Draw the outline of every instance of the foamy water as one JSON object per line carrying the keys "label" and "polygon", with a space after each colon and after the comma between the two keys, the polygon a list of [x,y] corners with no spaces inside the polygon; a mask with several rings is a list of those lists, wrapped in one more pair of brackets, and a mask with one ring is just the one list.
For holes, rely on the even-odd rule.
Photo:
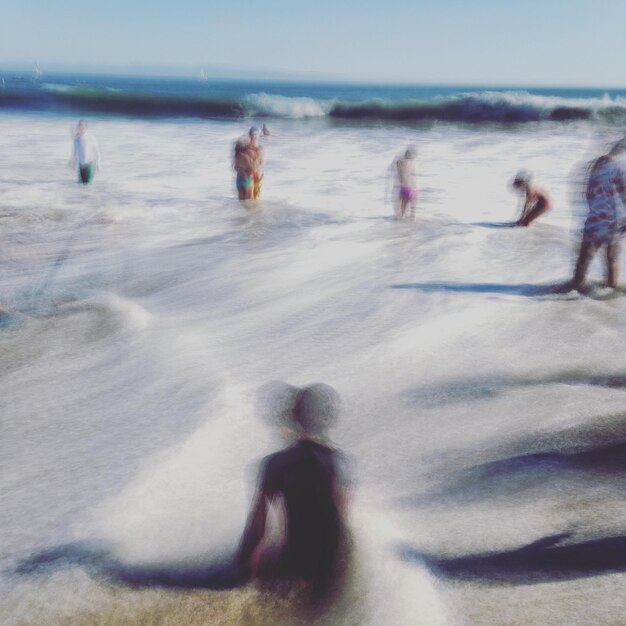
{"label": "foamy water", "polygon": [[[354,481],[351,519],[357,554],[343,599],[321,622],[332,624],[604,624],[623,624],[620,564],[583,568],[545,565],[541,548],[520,559],[513,551],[565,532],[557,548],[624,537],[624,463],[602,452],[624,441],[625,299],[550,294],[542,287],[566,280],[571,274],[582,208],[572,204],[572,174],[614,135],[585,123],[473,129],[442,125],[427,129],[333,124],[322,120],[273,122],[262,201],[248,207],[236,201],[230,162],[231,143],[247,128],[242,122],[145,121],[104,118],[90,121],[103,153],[103,168],[92,187],[79,186],[68,168],[70,120],[61,116],[0,115],[0,304],[10,312],[0,330],[0,406],[3,412],[0,452],[0,621],[9,624],[297,624],[293,598],[276,598],[253,588],[225,591],[130,588],[102,578],[90,563],[68,562],[23,574],[18,565],[31,556],[61,545],[105,546],[125,565],[203,562],[230,552],[240,536],[254,483],[255,463],[282,443],[255,412],[255,390],[272,378],[299,384],[323,380],[339,389],[346,411],[332,438],[352,459]],[[393,221],[386,180],[390,164],[409,142],[417,144],[420,197],[416,223]],[[519,209],[507,185],[518,168],[528,169],[553,198],[554,209],[530,229],[501,228]],[[603,266],[597,259],[589,277],[600,280]],[[494,563],[479,556],[502,554]]]}

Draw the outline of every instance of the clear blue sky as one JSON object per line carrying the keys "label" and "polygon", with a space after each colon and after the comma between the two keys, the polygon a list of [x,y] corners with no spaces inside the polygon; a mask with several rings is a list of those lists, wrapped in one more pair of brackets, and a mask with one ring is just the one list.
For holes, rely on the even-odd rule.
{"label": "clear blue sky", "polygon": [[276,71],[303,77],[320,76],[373,81],[484,84],[626,86],[626,0],[531,0],[516,2],[509,0],[376,0],[309,0],[305,4],[282,0],[240,0],[230,3],[225,0],[112,0],[88,2],[71,0],[2,0],[0,31],[0,69],[30,69],[36,58],[43,69],[62,69],[138,71],[163,67],[164,74],[188,70],[191,74],[204,65],[210,75],[222,67],[222,74],[240,75],[239,69],[263,79]]}

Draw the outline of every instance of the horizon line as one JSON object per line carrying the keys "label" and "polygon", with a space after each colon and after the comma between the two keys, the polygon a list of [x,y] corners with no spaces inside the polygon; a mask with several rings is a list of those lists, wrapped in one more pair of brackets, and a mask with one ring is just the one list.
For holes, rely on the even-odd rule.
{"label": "horizon line", "polygon": [[[378,78],[345,77],[325,74],[321,72],[311,72],[300,74],[283,70],[239,68],[218,68],[214,67],[201,78],[197,74],[206,69],[206,65],[171,67],[146,65],[133,67],[113,66],[108,70],[102,67],[89,69],[68,66],[62,70],[55,63],[52,70],[40,70],[42,75],[65,75],[69,74],[89,76],[104,76],[124,78],[153,78],[199,80],[209,81],[213,80],[271,82],[315,82],[323,84],[339,84],[381,86],[452,87],[494,88],[567,89],[626,90],[626,86],[599,84],[523,82],[518,83],[491,81],[456,81],[444,80],[438,81],[428,80],[420,81],[401,79],[386,80]],[[31,67],[24,67],[20,64],[8,63],[9,67],[0,67],[0,73],[35,75],[33,68],[38,63],[34,59]]]}

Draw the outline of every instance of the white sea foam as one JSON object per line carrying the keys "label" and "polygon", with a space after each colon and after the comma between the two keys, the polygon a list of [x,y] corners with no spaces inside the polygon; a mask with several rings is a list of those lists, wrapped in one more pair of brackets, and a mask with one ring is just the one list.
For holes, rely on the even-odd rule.
{"label": "white sea foam", "polygon": [[223,388],[223,398],[213,406],[214,415],[185,441],[157,456],[144,471],[117,497],[97,509],[84,531],[87,536],[76,538],[103,541],[114,546],[116,555],[128,562],[148,563],[174,562],[204,558],[234,550],[240,535],[250,494],[246,493],[245,468],[253,462],[262,450],[270,451],[267,434],[250,413],[250,404],[239,387],[231,385]]}
{"label": "white sea foam", "polygon": [[[582,122],[512,129],[340,127],[319,121],[276,120],[266,144],[267,162],[262,200],[251,206],[236,201],[231,166],[232,140],[246,130],[237,122],[155,122],[97,118],[90,121],[103,153],[103,167],[91,189],[81,187],[65,166],[70,148],[66,117],[0,114],[0,213],[3,231],[0,305],[19,314],[1,329],[0,409],[2,413],[0,556],[12,561],[75,539],[110,541],[120,559],[132,564],[187,560],[233,547],[241,531],[254,483],[255,462],[280,444],[254,413],[254,389],[274,378],[298,384],[325,380],[341,392],[346,410],[332,437],[352,460],[355,534],[364,560],[357,594],[377,623],[468,623],[464,611],[486,626],[501,623],[498,603],[505,603],[510,624],[527,624],[523,603],[529,592],[512,585],[482,605],[484,590],[469,583],[439,586],[417,561],[403,562],[394,544],[443,558],[515,549],[556,533],[571,532],[573,542],[592,536],[623,536],[621,482],[586,470],[510,469],[530,456],[592,451],[623,437],[624,299],[579,298],[538,292],[536,288],[569,277],[580,233],[570,205],[571,171],[615,132]],[[141,624],[145,617],[189,624],[211,606],[221,606],[232,625],[244,623],[246,601],[270,614],[275,606],[248,590],[206,597],[151,590],[111,589],[77,568],[32,578],[2,573],[6,613],[32,624],[47,601],[58,624],[89,615],[76,597],[96,598],[98,623]],[[395,222],[384,192],[392,161],[410,143],[418,145],[419,214],[415,223]],[[571,591],[600,603],[613,597],[583,580],[533,587],[536,623],[569,624]],[[519,167],[529,170],[554,201],[552,211],[527,230],[501,226],[516,216],[519,203],[507,184]],[[597,258],[589,276],[598,281],[604,270]]]}
{"label": "white sea foam", "polygon": [[46,91],[61,93],[65,93],[70,92],[75,90],[75,87],[71,85],[56,83],[42,83],[40,87]]}
{"label": "white sea foam", "polygon": [[504,102],[516,105],[530,105],[539,109],[549,110],[558,107],[573,108],[577,107],[585,109],[598,110],[614,107],[626,108],[626,98],[619,96],[613,96],[608,92],[601,97],[578,98],[559,96],[549,96],[533,94],[523,90],[513,90],[511,91],[486,91],[478,93],[462,93],[454,97],[476,98],[495,103]]}
{"label": "white sea foam", "polygon": [[332,106],[332,100],[326,101],[305,97],[288,97],[263,93],[253,94],[246,97],[246,103],[250,109],[251,114],[256,115],[265,115],[282,118],[293,119],[301,119],[322,117],[326,115]]}

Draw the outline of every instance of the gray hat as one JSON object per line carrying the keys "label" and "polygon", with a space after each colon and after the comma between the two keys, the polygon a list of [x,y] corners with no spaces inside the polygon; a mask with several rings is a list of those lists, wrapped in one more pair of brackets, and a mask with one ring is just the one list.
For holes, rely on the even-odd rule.
{"label": "gray hat", "polygon": [[329,385],[322,383],[318,383],[299,388],[280,381],[271,381],[260,388],[258,393],[259,407],[262,416],[266,421],[285,426],[295,426],[303,433],[314,435],[321,435],[337,421],[341,406],[341,399],[337,391]]}
{"label": "gray hat", "polygon": [[275,426],[293,426],[292,418],[293,410],[300,388],[288,384],[281,381],[273,380],[261,386],[257,393],[257,412],[264,421]]}
{"label": "gray hat", "polygon": [[322,383],[317,383],[302,388],[298,394],[293,411],[293,419],[304,433],[321,435],[338,420],[341,406],[341,399],[337,391],[329,385]]}

